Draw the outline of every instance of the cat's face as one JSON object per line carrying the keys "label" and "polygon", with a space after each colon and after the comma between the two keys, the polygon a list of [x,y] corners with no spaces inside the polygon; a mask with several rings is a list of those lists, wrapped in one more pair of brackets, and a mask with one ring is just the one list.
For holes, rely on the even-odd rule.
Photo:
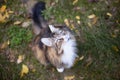
{"label": "cat's face", "polygon": [[53,37],[47,38],[42,38],[41,41],[44,45],[51,47],[53,47],[57,50],[58,54],[62,54],[63,51],[62,48],[63,43],[69,40],[70,36],[69,31],[64,30],[66,29],[55,28],[54,26],[50,25],[49,27],[52,33],[54,33]]}

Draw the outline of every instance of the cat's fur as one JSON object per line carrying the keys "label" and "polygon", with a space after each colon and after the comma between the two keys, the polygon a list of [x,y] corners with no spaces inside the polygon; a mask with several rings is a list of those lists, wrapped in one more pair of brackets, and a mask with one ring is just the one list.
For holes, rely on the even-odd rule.
{"label": "cat's fur", "polygon": [[33,26],[33,28],[37,28],[37,35],[38,35],[34,42],[34,44],[32,50],[33,50],[36,57],[40,62],[41,63],[45,65],[48,65],[46,64],[50,63],[54,66],[56,67],[59,72],[63,72],[64,68],[68,68],[72,67],[76,57],[77,57],[76,50],[77,52],[76,47],[76,41],[74,36],[70,30],[71,29],[69,29],[65,26],[60,27],[56,28],[56,27],[52,25],[48,25],[45,20],[44,17],[43,15],[42,17],[42,12],[45,8],[45,3],[43,2],[38,2],[38,4],[37,2],[33,8],[33,14],[32,18],[35,26]]}

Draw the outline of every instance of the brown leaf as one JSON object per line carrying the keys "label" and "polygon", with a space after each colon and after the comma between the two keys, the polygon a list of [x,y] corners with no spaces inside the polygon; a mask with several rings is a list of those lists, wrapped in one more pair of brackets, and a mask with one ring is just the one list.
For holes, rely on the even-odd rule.
{"label": "brown leaf", "polygon": [[0,48],[3,49],[7,48],[10,43],[9,40],[8,41],[3,43]]}
{"label": "brown leaf", "polygon": [[92,14],[87,17],[90,19],[92,19],[96,17],[96,15],[94,14]]}
{"label": "brown leaf", "polygon": [[23,55],[19,55],[17,60],[17,64],[19,64],[24,60],[25,56]]}
{"label": "brown leaf", "polygon": [[22,27],[26,28],[32,23],[29,21],[24,22],[22,23]]}
{"label": "brown leaf", "polygon": [[22,23],[21,21],[16,21],[15,20],[14,25],[18,25]]}
{"label": "brown leaf", "polygon": [[75,5],[78,1],[79,0],[74,0],[72,4]]}
{"label": "brown leaf", "polygon": [[70,25],[68,19],[64,19],[64,23],[68,26]]}
{"label": "brown leaf", "polygon": [[64,80],[72,80],[76,77],[73,75],[71,76],[66,76],[65,75]]}
{"label": "brown leaf", "polygon": [[1,9],[0,7],[0,12],[4,13],[3,12],[6,10],[6,5],[2,5]]}
{"label": "brown leaf", "polygon": [[0,15],[0,22],[3,23],[6,21],[5,18],[6,17],[1,14]]}
{"label": "brown leaf", "polygon": [[22,77],[29,72],[29,67],[28,69],[27,65],[23,64],[22,67],[22,69],[20,75]]}

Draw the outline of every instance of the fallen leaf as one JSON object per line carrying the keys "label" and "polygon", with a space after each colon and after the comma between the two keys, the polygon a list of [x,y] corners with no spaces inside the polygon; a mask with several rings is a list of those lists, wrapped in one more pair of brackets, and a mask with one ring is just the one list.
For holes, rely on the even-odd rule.
{"label": "fallen leaf", "polygon": [[68,19],[64,19],[64,23],[68,26],[70,25]]}
{"label": "fallen leaf", "polygon": [[75,18],[79,20],[80,18],[80,16],[76,16]]}
{"label": "fallen leaf", "polygon": [[94,14],[92,14],[87,17],[90,19],[95,18],[97,16]]}
{"label": "fallen leaf", "polygon": [[22,23],[21,21],[16,21],[15,20],[14,25],[18,25]]}
{"label": "fallen leaf", "polygon": [[105,14],[108,15],[110,17],[112,17],[112,14],[108,12]]}
{"label": "fallen leaf", "polygon": [[1,14],[0,15],[0,22],[2,23],[6,22],[5,18],[6,17]]}
{"label": "fallen leaf", "polygon": [[87,67],[92,64],[93,60],[91,56],[90,55],[86,61],[87,62],[86,67]]}
{"label": "fallen leaf", "polygon": [[116,46],[112,46],[113,50],[115,50],[117,53],[119,50],[117,46]]}
{"label": "fallen leaf", "polygon": [[4,0],[5,4],[7,1],[8,0]]}
{"label": "fallen leaf", "polygon": [[84,56],[82,56],[78,59],[81,60],[85,59],[84,58]]}
{"label": "fallen leaf", "polygon": [[111,37],[116,38],[118,36],[115,34],[111,34]]}
{"label": "fallen leaf", "polygon": [[71,28],[70,26],[71,30],[75,29],[75,28],[74,24],[71,24]]}
{"label": "fallen leaf", "polygon": [[29,67],[28,69],[27,65],[23,64],[22,67],[22,69],[20,75],[22,77],[29,72]]}
{"label": "fallen leaf", "polygon": [[88,23],[88,26],[91,27],[92,27],[92,25],[89,21]]}
{"label": "fallen leaf", "polygon": [[2,12],[3,13],[6,9],[6,5],[4,5],[0,8],[0,12]]}
{"label": "fallen leaf", "polygon": [[3,43],[0,48],[3,49],[7,48],[10,43],[9,40],[8,41]]}
{"label": "fallen leaf", "polygon": [[76,77],[73,75],[71,76],[66,76],[65,75],[64,80],[72,80]]}
{"label": "fallen leaf", "polygon": [[9,14],[13,14],[14,12],[15,11],[10,11],[12,10],[8,11]]}
{"label": "fallen leaf", "polygon": [[9,15],[7,11],[6,11],[4,15],[6,18],[9,18]]}
{"label": "fallen leaf", "polygon": [[98,20],[98,17],[94,17],[92,21],[92,25],[96,24]]}
{"label": "fallen leaf", "polygon": [[32,69],[32,72],[36,72],[36,69]]}
{"label": "fallen leaf", "polygon": [[75,5],[78,1],[79,0],[74,0],[72,4]]}
{"label": "fallen leaf", "polygon": [[81,24],[80,20],[78,20],[77,23],[80,24]]}
{"label": "fallen leaf", "polygon": [[22,23],[22,27],[26,28],[32,23],[29,21],[24,22]]}
{"label": "fallen leaf", "polygon": [[17,60],[17,64],[19,64],[24,60],[25,56],[23,55],[19,55]]}

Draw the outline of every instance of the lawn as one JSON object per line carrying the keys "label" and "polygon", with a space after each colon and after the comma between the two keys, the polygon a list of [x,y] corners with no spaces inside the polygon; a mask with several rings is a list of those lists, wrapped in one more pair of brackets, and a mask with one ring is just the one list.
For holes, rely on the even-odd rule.
{"label": "lawn", "polygon": [[[34,0],[27,0],[29,1],[23,0],[4,0],[4,1],[0,3],[0,80],[120,80],[120,0],[65,0],[44,0],[46,3],[46,9],[43,13],[46,19],[47,20],[52,24],[58,25],[61,24],[65,24],[73,31],[75,36],[77,40],[78,48],[78,53],[79,57],[77,58],[75,63],[73,67],[70,69],[64,70],[66,71],[62,73],[58,73],[54,67],[50,65],[46,67],[40,64],[35,58],[32,51],[30,45],[31,47],[32,38],[35,36],[33,35],[31,26],[32,26],[31,20],[28,13],[31,6],[34,2]],[[23,67],[24,65],[25,69]],[[25,73],[27,74],[22,74]]]}

